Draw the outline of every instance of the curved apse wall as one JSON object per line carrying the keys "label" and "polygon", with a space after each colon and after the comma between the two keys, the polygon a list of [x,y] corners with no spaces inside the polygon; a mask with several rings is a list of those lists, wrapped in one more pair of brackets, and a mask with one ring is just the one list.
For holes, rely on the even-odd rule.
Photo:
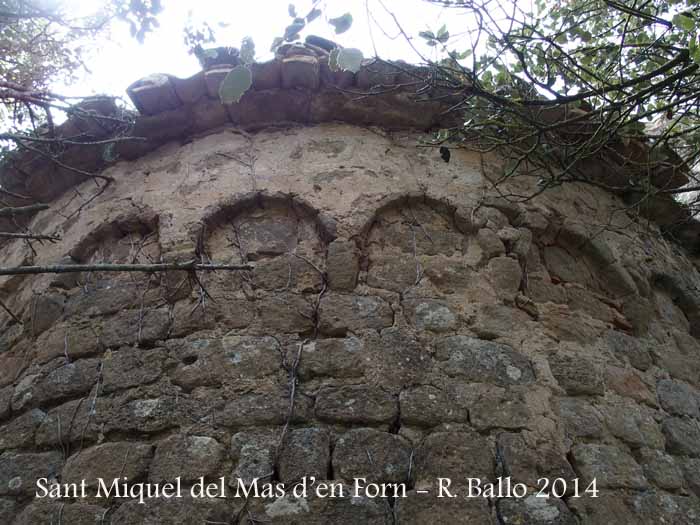
{"label": "curved apse wall", "polygon": [[[31,222],[38,231],[61,232],[62,241],[29,249],[19,240],[4,244],[4,265],[65,263],[190,261],[251,265],[251,270],[160,274],[89,273],[6,278],[0,283],[3,301],[23,322],[0,317],[0,522],[5,523],[399,523],[573,524],[578,523],[697,523],[700,519],[700,403],[699,276],[695,262],[651,227],[614,212],[622,204],[600,189],[571,185],[518,205],[491,196],[484,178],[500,161],[455,151],[447,164],[434,150],[414,147],[420,135],[406,122],[392,132],[369,126],[366,114],[346,113],[347,122],[224,127],[168,143],[105,168],[116,183],[73,216],[69,213],[80,205],[72,189],[50,196],[52,209],[66,208],[63,215],[40,212]],[[121,478],[153,487],[180,479],[182,498],[96,497],[97,480]],[[471,477],[485,485],[506,478],[527,488],[524,497],[465,498]],[[66,485],[86,480],[85,497],[36,498],[37,478]],[[213,116],[211,99],[181,110],[161,108],[153,118],[178,120],[185,109],[193,123]],[[257,478],[259,485],[284,483],[286,491],[236,497],[236,490]],[[202,478],[228,497],[192,497],[189,490]],[[350,497],[362,478],[386,488],[385,498],[371,491]],[[551,481],[560,497],[536,498],[542,477]],[[292,486],[306,477],[307,494],[294,498]],[[317,492],[322,483],[334,485],[343,498]],[[453,497],[436,498],[446,478]],[[584,492],[595,478],[599,497]],[[87,193],[90,180],[77,188]]]}

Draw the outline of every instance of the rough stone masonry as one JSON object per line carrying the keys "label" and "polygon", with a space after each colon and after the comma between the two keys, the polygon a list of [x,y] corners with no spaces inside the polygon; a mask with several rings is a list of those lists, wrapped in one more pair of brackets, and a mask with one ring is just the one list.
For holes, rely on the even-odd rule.
{"label": "rough stone masonry", "polygon": [[[497,196],[488,182],[504,168],[499,157],[455,150],[446,164],[435,149],[418,147],[427,130],[446,118],[439,103],[415,101],[403,88],[357,99],[375,84],[401,86],[400,73],[370,62],[357,74],[333,73],[321,51],[293,46],[270,63],[254,64],[254,86],[236,106],[222,106],[216,98],[225,65],[182,80],[160,74],[135,83],[129,92],[141,114],[132,133],[148,140],[118,144],[116,163],[70,151],[75,161],[98,167],[115,182],[85,205],[96,183],[40,160],[24,176],[6,168],[1,183],[51,205],[26,220],[33,232],[60,235],[60,242],[36,244],[13,239],[2,244],[1,266],[191,261],[251,265],[246,271],[139,273],[94,272],[2,277],[0,298],[19,319],[0,314],[0,523],[24,524],[419,524],[448,523],[533,525],[700,523],[700,283],[697,257],[660,234],[661,214],[644,221],[627,213],[620,198],[590,185],[568,185],[517,205]],[[345,498],[315,493],[235,496],[237,486],[254,481],[291,486],[302,479],[345,488]],[[182,497],[96,497],[99,478],[160,487],[178,482]],[[486,484],[507,478],[527,488],[524,497],[465,497],[469,477]],[[405,494],[350,494],[358,479],[385,487],[404,487]],[[189,491],[199,483],[222,485],[227,497],[196,497]],[[51,498],[37,489],[38,481],[67,489]],[[437,497],[441,478],[458,497]],[[552,497],[541,499],[542,479],[551,481]],[[595,479],[598,498],[582,493]],[[528,191],[527,181],[510,183],[513,190]],[[66,490],[84,483],[85,497]]]}

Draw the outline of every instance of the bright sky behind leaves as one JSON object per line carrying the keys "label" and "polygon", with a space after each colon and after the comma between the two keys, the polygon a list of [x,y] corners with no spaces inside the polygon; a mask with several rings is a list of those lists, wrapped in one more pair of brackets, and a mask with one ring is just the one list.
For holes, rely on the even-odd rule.
{"label": "bright sky behind leaves", "polygon": [[[77,85],[55,87],[63,93],[84,96],[102,93],[124,96],[126,87],[136,80],[153,73],[166,73],[182,77],[190,76],[201,69],[196,58],[188,53],[183,41],[183,30],[190,10],[194,21],[206,21],[216,32],[218,39],[212,46],[239,46],[243,36],[251,36],[255,40],[257,61],[272,58],[269,48],[274,38],[283,34],[285,28],[291,21],[287,11],[289,0],[163,0],[163,11],[158,17],[160,28],[148,34],[144,43],[140,44],[129,35],[128,25],[115,22],[109,39],[88,44],[92,51],[85,64],[91,70]],[[368,0],[371,11],[369,20],[365,0],[327,0],[321,4],[325,15],[312,23],[301,35],[315,34],[329,38],[346,47],[360,48],[367,57],[374,56],[373,40],[379,55],[383,58],[416,62],[420,60],[398,30],[392,18],[377,0]],[[414,43],[426,57],[434,57],[434,50],[424,45],[421,38],[414,36],[424,29],[436,31],[444,24],[454,34],[468,25],[465,14],[432,6],[421,0],[382,0],[384,6],[396,15],[407,34],[415,37]],[[350,11],[354,19],[351,30],[337,36],[325,19],[341,15]],[[65,0],[67,14],[74,16],[88,14],[98,4],[93,0]],[[448,48],[460,50],[469,46],[465,36],[455,35]],[[312,2],[300,0],[294,3],[300,17],[307,13]],[[219,28],[219,23],[228,24]]]}

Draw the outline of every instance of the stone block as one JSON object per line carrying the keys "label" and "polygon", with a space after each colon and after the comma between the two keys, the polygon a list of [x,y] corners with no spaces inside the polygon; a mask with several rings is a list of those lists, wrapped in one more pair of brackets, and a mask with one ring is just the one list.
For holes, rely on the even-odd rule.
{"label": "stone block", "polygon": [[326,262],[326,269],[328,284],[331,290],[347,291],[351,291],[356,287],[359,270],[359,254],[354,242],[337,239],[329,244]]}
{"label": "stone block", "polygon": [[226,76],[233,68],[229,66],[219,66],[206,70],[204,73],[204,80],[206,87],[208,97],[219,100],[219,87],[221,83]]}
{"label": "stone block", "polygon": [[683,484],[683,473],[679,465],[674,461],[673,457],[660,450],[643,448],[638,451],[638,460],[642,466],[645,475],[649,481],[661,489],[673,491],[680,489]]}
{"label": "stone block", "polygon": [[621,449],[610,445],[582,444],[574,446],[571,452],[575,468],[586,485],[596,478],[598,489],[645,489],[648,485],[641,467],[632,457]]}
{"label": "stone block", "polygon": [[232,516],[237,514],[240,508],[231,508],[224,499],[200,497],[196,498],[186,495],[181,498],[154,498],[146,499],[144,505],[135,500],[125,502],[110,514],[111,523],[136,524],[176,524],[190,525],[210,523],[226,523]]}
{"label": "stone block", "polygon": [[229,483],[231,486],[236,486],[239,480],[247,484],[251,483],[255,478],[263,478],[274,472],[275,466],[275,455],[280,433],[272,430],[249,430],[235,433],[232,437],[230,447],[230,452],[235,464]]}
{"label": "stone block", "polygon": [[576,474],[566,459],[564,452],[557,450],[551,442],[539,443],[529,443],[521,434],[504,432],[497,436],[497,457],[503,470],[503,476],[510,476],[514,483],[523,483],[535,490],[542,488],[542,483],[537,481],[541,478],[546,478],[551,482],[558,477],[566,480],[567,493],[571,494],[574,488],[574,481]]}
{"label": "stone block", "polygon": [[662,430],[666,438],[666,448],[671,453],[677,455],[696,457],[700,457],[700,423],[696,420],[671,417],[663,421],[662,426]]}
{"label": "stone block", "polygon": [[489,279],[499,298],[509,303],[513,301],[520,288],[523,277],[522,270],[519,263],[516,259],[509,257],[493,257],[488,264]]}
{"label": "stone block", "polygon": [[628,444],[633,450],[640,447],[659,448],[664,448],[664,439],[658,424],[654,419],[653,412],[633,403],[625,403],[623,404],[615,404],[599,405],[600,410],[604,417],[606,425],[612,434]]}
{"label": "stone block", "polygon": [[64,462],[62,455],[59,451],[36,453],[19,453],[7,451],[0,455],[0,496],[34,496],[36,489],[36,481],[40,478],[55,478],[59,475]]}
{"label": "stone block", "polygon": [[700,418],[700,393],[688,384],[679,381],[668,379],[662,379],[657,384],[657,395],[662,408],[674,416],[686,416]]}
{"label": "stone block", "polygon": [[102,380],[102,392],[109,393],[123,389],[130,388],[151,383],[159,378],[164,367],[167,363],[167,352],[163,349],[142,349],[125,347],[118,350],[106,352],[103,357]]}
{"label": "stone block", "polygon": [[367,296],[345,295],[330,293],[322,298],[319,309],[319,319],[321,332],[328,335],[343,336],[349,331],[355,333],[361,330],[371,329],[376,330],[392,326],[393,322],[393,311],[390,305],[380,297]]}
{"label": "stone block", "polygon": [[153,448],[151,444],[134,442],[111,442],[85,449],[69,457],[63,468],[61,478],[62,482],[71,483],[79,483],[84,479],[88,487],[97,487],[97,478],[102,478],[109,484],[113,479],[117,479],[123,476],[132,480],[140,478],[146,474],[153,455]]}
{"label": "stone block", "polygon": [[585,357],[574,355],[565,354],[560,352],[549,357],[549,363],[552,373],[559,384],[569,395],[603,395],[605,387],[602,371],[598,365]]}
{"label": "stone block", "polygon": [[248,90],[237,104],[226,105],[233,123],[249,128],[259,128],[283,122],[292,122],[307,123],[310,119],[310,110],[312,98],[310,91],[301,89],[281,90],[270,89],[266,90]]}
{"label": "stone block", "polygon": [[323,421],[345,424],[385,424],[393,422],[398,415],[398,402],[393,396],[378,388],[366,386],[347,386],[343,387],[324,387],[317,393],[315,409],[316,416]]}
{"label": "stone block", "polygon": [[314,90],[318,89],[320,81],[320,72],[318,59],[314,56],[302,56],[298,55],[282,59],[281,66],[282,87],[286,89],[299,88]]}
{"label": "stone block", "polygon": [[562,421],[566,435],[573,441],[577,438],[598,438],[602,437],[603,429],[603,417],[596,407],[593,406],[587,399],[572,397],[570,398],[561,398],[558,402],[559,416]]}
{"label": "stone block", "polygon": [[366,478],[368,483],[408,483],[411,470],[411,448],[406,439],[398,435],[367,428],[351,430],[342,435],[336,440],[332,455],[333,472],[337,478],[352,483],[355,478]]}
{"label": "stone block", "polygon": [[287,434],[281,449],[278,466],[278,473],[280,481],[287,483],[299,481],[305,476],[309,478],[314,477],[318,480],[327,479],[330,462],[330,436],[327,430],[320,428],[301,428],[290,430]]}
{"label": "stone block", "polygon": [[403,304],[412,324],[419,330],[424,330],[439,333],[453,331],[457,326],[457,317],[453,311],[443,302],[429,299],[417,299],[407,301]]}
{"label": "stone block", "polygon": [[99,425],[91,413],[91,401],[80,399],[78,400],[70,401],[50,410],[36,431],[35,436],[36,445],[41,448],[67,445],[78,442],[88,444],[96,440],[100,430]]}
{"label": "stone block", "polygon": [[74,525],[102,525],[107,514],[107,509],[96,505],[88,504],[82,502],[74,503],[68,503],[57,501],[44,500],[33,502],[17,515],[15,521],[5,520],[2,523],[13,523],[13,525],[24,525],[51,524],[55,522],[59,516],[62,523]]}
{"label": "stone block", "polygon": [[362,340],[352,336],[345,338],[318,339],[309,343],[304,346],[303,352],[298,371],[301,378],[305,380],[317,377],[349,378],[362,377],[367,362],[370,358],[366,346]]}
{"label": "stone block", "polygon": [[496,524],[493,520],[487,499],[476,498],[472,499],[467,499],[463,497],[449,498],[445,497],[438,499],[433,495],[419,494],[414,491],[409,491],[406,498],[399,498],[395,504],[395,524],[400,525],[422,525],[428,523],[448,523],[456,525],[465,525],[478,524],[491,525]]}
{"label": "stone block", "polygon": [[0,427],[0,452],[10,449],[21,448],[27,446],[33,445],[36,431],[46,418],[47,414],[43,411],[38,409],[32,409],[16,417],[8,423]]}
{"label": "stone block", "polygon": [[450,422],[464,423],[468,422],[468,409],[465,403],[455,399],[447,392],[428,385],[423,385],[402,390],[399,398],[401,419],[402,425],[410,425],[430,427],[435,426],[441,423]]}
{"label": "stone block", "polygon": [[493,446],[484,436],[472,431],[456,431],[454,432],[438,432],[428,435],[418,448],[415,455],[415,488],[431,490],[435,489],[437,485],[437,478],[451,478],[453,487],[464,487],[467,483],[467,477],[480,478],[483,483],[494,480],[495,455]]}
{"label": "stone block", "polygon": [[219,476],[224,456],[224,446],[211,437],[203,436],[178,434],[169,437],[157,443],[154,455],[148,473],[148,479],[152,483],[174,482],[178,476],[185,482],[196,481],[200,476],[209,479]]}
{"label": "stone block", "polygon": [[154,74],[143,78],[131,84],[127,89],[127,93],[134,104],[141,114],[146,115],[153,115],[177,108],[181,106],[181,102],[177,95],[174,87],[168,75],[160,74]]}
{"label": "stone block", "polygon": [[271,60],[264,62],[256,62],[251,64],[252,78],[252,88],[256,90],[264,90],[280,88],[282,83],[282,68],[280,60]]}
{"label": "stone block", "polygon": [[150,345],[159,340],[165,339],[168,333],[171,322],[168,308],[160,308],[158,309],[130,310],[122,311],[105,323],[100,340],[103,345],[108,348],[123,346],[135,346]]}
{"label": "stone block", "polygon": [[507,345],[465,336],[458,335],[444,338],[437,343],[435,357],[439,364],[439,368],[450,377],[462,377],[471,382],[484,382],[502,386],[511,385],[528,384],[534,382],[534,372],[528,359]]}
{"label": "stone block", "polygon": [[207,95],[207,87],[205,81],[205,75],[202,70],[194,75],[185,79],[183,79],[172,77],[170,79],[178,99],[184,104],[193,104]]}
{"label": "stone block", "polygon": [[271,333],[290,332],[303,333],[313,328],[313,308],[303,295],[281,292],[271,296],[267,296],[256,303],[256,308],[261,330],[266,334]]}
{"label": "stone block", "polygon": [[521,524],[534,525],[578,525],[579,521],[563,501],[552,497],[548,498],[537,497],[537,495],[533,494],[522,498],[503,498],[497,501],[496,506],[499,519],[504,525],[517,525]]}
{"label": "stone block", "polygon": [[632,368],[623,368],[615,366],[606,366],[604,371],[605,375],[605,383],[608,390],[616,393],[623,397],[634,399],[636,401],[653,407],[657,407],[656,397],[651,391],[638,372]]}
{"label": "stone block", "polygon": [[45,366],[41,374],[26,376],[16,386],[12,402],[13,410],[19,410],[27,406],[40,406],[49,401],[54,402],[63,398],[84,394],[90,391],[96,383],[99,373],[100,359],[83,359],[73,362],[67,362],[62,358],[58,358]]}
{"label": "stone block", "polygon": [[[289,411],[289,394],[281,389],[263,393],[254,392],[242,394],[227,402],[220,414],[217,414],[217,421],[224,426],[236,428],[260,425],[281,425],[286,423]],[[312,412],[312,401],[307,397],[297,393],[295,400],[295,408],[291,423],[301,423],[309,420]]]}

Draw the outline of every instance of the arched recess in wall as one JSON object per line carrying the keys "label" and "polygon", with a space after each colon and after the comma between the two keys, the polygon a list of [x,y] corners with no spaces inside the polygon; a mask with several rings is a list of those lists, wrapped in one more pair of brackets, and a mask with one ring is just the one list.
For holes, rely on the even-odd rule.
{"label": "arched recess in wall", "polygon": [[436,293],[449,294],[468,287],[469,270],[476,266],[476,261],[470,260],[469,246],[470,226],[467,218],[457,212],[457,208],[446,202],[424,195],[394,195],[386,198],[362,230],[361,239],[363,258],[364,282],[371,287],[402,293],[423,283],[433,287]]}
{"label": "arched recess in wall", "polygon": [[309,330],[314,317],[309,309],[312,302],[309,298],[320,293],[324,285],[327,245],[335,236],[334,222],[323,216],[309,204],[295,197],[280,193],[269,194],[257,192],[232,199],[208,210],[199,225],[191,232],[196,244],[196,258],[203,263],[232,264],[251,264],[255,269],[248,271],[200,272],[191,294],[175,305],[173,335],[181,336],[200,328],[242,329],[252,325],[259,326],[261,332],[268,326],[283,332],[301,332]]}
{"label": "arched recess in wall", "polygon": [[[34,341],[32,362],[36,365],[52,361],[70,362],[74,359],[96,355],[108,348],[115,348],[126,345],[149,346],[166,335],[168,328],[167,308],[157,307],[163,301],[161,279],[158,274],[127,272],[83,272],[56,274],[43,292],[35,295],[30,304],[29,322],[25,329]],[[136,213],[120,216],[99,225],[82,238],[57,264],[150,264],[160,262],[161,256],[157,215],[149,208]]]}

